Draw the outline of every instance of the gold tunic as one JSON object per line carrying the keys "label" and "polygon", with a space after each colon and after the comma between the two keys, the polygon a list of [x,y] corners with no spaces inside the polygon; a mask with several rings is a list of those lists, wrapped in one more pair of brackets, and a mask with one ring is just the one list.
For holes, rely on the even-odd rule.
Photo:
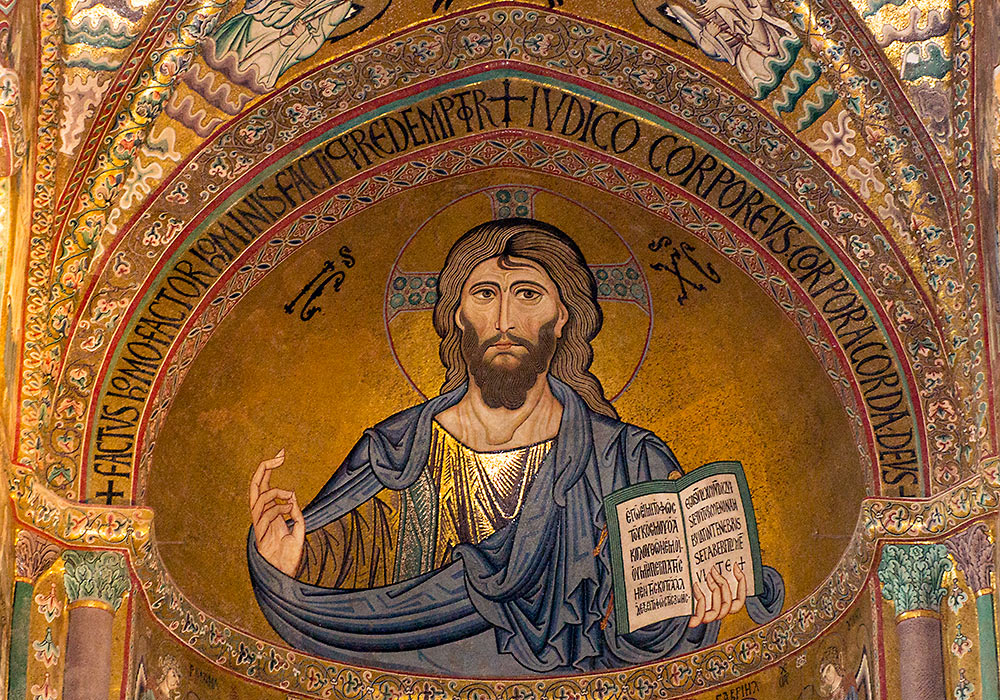
{"label": "gold tunic", "polygon": [[[435,421],[433,425],[427,472],[437,491],[437,514],[435,567],[450,563],[452,549],[459,543],[478,543],[516,518],[532,481],[555,440],[550,440],[506,451],[478,452],[460,442]],[[341,588],[367,588],[393,583],[400,522],[402,492],[385,489],[373,498],[326,526],[308,534],[297,579],[313,584]]]}
{"label": "gold tunic", "polygon": [[478,543],[513,520],[519,512],[529,486],[553,443],[551,440],[507,451],[477,452],[457,440],[435,421],[433,425],[432,440],[428,467],[438,491],[438,521],[435,560],[438,566],[451,561],[451,551],[458,543]]}

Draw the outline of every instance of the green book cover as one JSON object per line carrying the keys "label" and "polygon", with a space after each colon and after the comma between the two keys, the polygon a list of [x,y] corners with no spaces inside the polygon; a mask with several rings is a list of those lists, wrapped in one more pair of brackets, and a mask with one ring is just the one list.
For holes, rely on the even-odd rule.
{"label": "green book cover", "polygon": [[755,595],[763,588],[757,528],[749,490],[742,465],[734,460],[708,463],[674,480],[656,480],[639,483],[611,493],[604,500],[613,579],[616,628],[621,633],[630,632],[666,619],[695,614],[694,585],[700,586],[708,601],[711,597],[705,579],[712,566],[728,577],[734,577],[732,567],[739,567],[745,576],[747,597]]}

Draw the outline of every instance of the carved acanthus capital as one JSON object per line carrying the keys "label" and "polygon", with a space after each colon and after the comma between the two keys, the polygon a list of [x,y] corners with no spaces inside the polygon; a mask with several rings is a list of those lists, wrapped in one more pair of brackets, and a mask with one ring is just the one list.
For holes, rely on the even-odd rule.
{"label": "carved acanthus capital", "polygon": [[942,585],[942,577],[951,566],[945,545],[936,544],[915,544],[911,545],[888,545],[883,549],[881,561],[878,568],[878,576],[882,586],[882,595],[893,602],[897,616],[916,611],[931,611],[936,613],[940,611],[940,603],[947,591]]}
{"label": "carved acanthus capital", "polygon": [[46,539],[30,531],[24,530],[18,533],[15,545],[15,561],[16,579],[33,584],[58,558],[60,551],[59,547]]}
{"label": "carved acanthus capital", "polygon": [[65,586],[70,607],[92,603],[99,607],[105,607],[115,612],[121,604],[124,594],[131,587],[124,556],[119,552],[69,550],[64,554],[65,570]]}
{"label": "carved acanthus capital", "polygon": [[952,556],[960,569],[964,572],[966,580],[971,589],[977,593],[991,589],[990,574],[994,569],[993,554],[993,547],[986,524],[977,523],[971,527],[947,539],[946,544],[949,552]]}

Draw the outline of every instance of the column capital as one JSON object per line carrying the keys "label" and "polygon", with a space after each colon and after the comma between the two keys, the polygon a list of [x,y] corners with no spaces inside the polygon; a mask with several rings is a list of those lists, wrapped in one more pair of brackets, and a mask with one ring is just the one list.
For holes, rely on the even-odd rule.
{"label": "column capital", "polygon": [[65,586],[70,608],[87,605],[104,608],[114,612],[120,607],[125,592],[131,587],[124,556],[120,552],[67,550],[63,556],[65,567]]}
{"label": "column capital", "polygon": [[60,550],[58,546],[46,539],[28,530],[23,530],[18,533],[15,544],[15,579],[33,584],[55,561],[59,557]]}
{"label": "column capital", "polygon": [[943,574],[952,567],[947,555],[947,548],[940,544],[914,544],[910,545],[888,545],[884,547],[878,569],[883,598],[893,601],[897,617],[916,611],[940,612],[940,603],[947,591],[942,585]]}
{"label": "column capital", "polygon": [[991,589],[990,573],[994,570],[993,553],[993,547],[990,541],[988,529],[985,524],[980,522],[949,538],[944,543],[960,569],[964,572],[966,581],[972,590],[978,595]]}

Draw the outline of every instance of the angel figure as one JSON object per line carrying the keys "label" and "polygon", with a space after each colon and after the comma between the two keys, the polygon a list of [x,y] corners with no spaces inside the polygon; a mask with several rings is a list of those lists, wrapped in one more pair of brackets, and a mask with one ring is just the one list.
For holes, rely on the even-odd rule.
{"label": "angel figure", "polygon": [[827,647],[820,660],[819,667],[819,686],[807,685],[799,695],[799,700],[812,700],[817,697],[832,700],[871,700],[873,696],[869,661],[867,649],[862,647],[860,660],[853,674],[845,666],[841,650],[836,646]]}
{"label": "angel figure", "polygon": [[159,657],[160,674],[155,685],[149,685],[146,675],[145,666],[141,659],[137,670],[135,700],[174,700],[179,697],[180,684],[183,676],[178,661],[171,654]]}
{"label": "angel figure", "polygon": [[280,76],[290,67],[314,54],[331,35],[340,24],[357,13],[360,8],[350,0],[247,0],[242,12],[223,23],[213,36],[216,61],[221,60],[229,54],[235,55],[237,71],[243,73],[254,69],[258,84],[267,89],[273,88]]}
{"label": "angel figure", "polygon": [[755,92],[755,99],[762,99],[776,87],[797,56],[801,43],[790,24],[775,15],[768,0],[703,0],[693,14],[678,4],[667,4],[660,10],[685,28],[702,52],[713,59],[726,62],[736,67],[743,78]]}

